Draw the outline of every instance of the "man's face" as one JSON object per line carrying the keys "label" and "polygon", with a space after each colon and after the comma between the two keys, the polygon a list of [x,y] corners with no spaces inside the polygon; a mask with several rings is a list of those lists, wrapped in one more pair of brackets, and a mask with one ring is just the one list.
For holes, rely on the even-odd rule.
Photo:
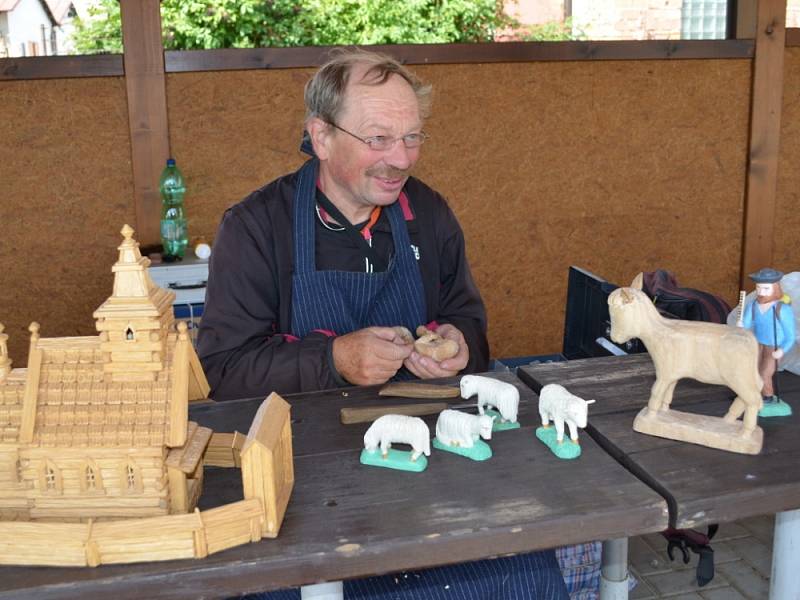
{"label": "man's face", "polygon": [[767,296],[771,296],[773,291],[773,284],[769,283],[760,283],[756,285],[756,291],[758,296],[763,297]]}
{"label": "man's face", "polygon": [[[322,190],[353,223],[365,220],[374,206],[387,206],[395,201],[419,156],[419,148],[407,149],[401,140],[397,140],[391,149],[384,151],[373,150],[366,144],[335,128],[317,124],[324,129],[315,147],[320,160],[320,183]],[[360,83],[363,76],[363,68],[356,68],[350,78],[343,108],[336,124],[362,138],[377,136],[399,138],[410,133],[419,133],[422,126],[417,98],[411,86],[399,76],[393,75],[381,85],[367,85]]]}

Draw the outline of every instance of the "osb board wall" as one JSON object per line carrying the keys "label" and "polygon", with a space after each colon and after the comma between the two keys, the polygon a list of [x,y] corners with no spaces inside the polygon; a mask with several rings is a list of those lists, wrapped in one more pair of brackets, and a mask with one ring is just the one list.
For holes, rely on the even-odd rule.
{"label": "osb board wall", "polygon": [[[713,291],[735,304],[740,251],[750,85],[750,60],[694,60],[443,65],[414,67],[421,76],[435,85],[433,115],[426,127],[431,135],[416,173],[448,197],[465,231],[471,265],[488,307],[493,356],[511,356],[561,351],[567,270],[574,263],[617,283],[629,282],[638,271],[665,268],[675,272],[681,284]],[[168,76],[168,103],[172,149],[189,180],[191,235],[212,236],[224,208],[269,180],[302,164],[297,150],[303,117],[302,88],[311,70],[284,70],[176,74]]]}
{"label": "osb board wall", "polygon": [[190,238],[205,237],[211,241],[225,209],[262,185],[281,175],[294,170],[303,162],[298,149],[304,121],[303,87],[313,71],[306,69],[285,70],[207,72],[167,75],[167,94],[171,152],[187,181],[186,208],[188,213]]}
{"label": "osb board wall", "polygon": [[34,320],[40,323],[42,337],[96,334],[92,313],[112,290],[111,266],[115,262],[123,223],[135,224],[125,86],[123,78],[93,78],[85,79],[0,81],[0,178],[3,196],[0,203],[0,318],[10,336],[9,351],[15,367],[26,366],[29,338],[28,325]]}
{"label": "osb board wall", "polygon": [[782,109],[782,119],[776,205],[776,234],[774,238],[774,248],[775,266],[785,272],[800,271],[800,200],[800,47],[791,47],[786,49],[784,68],[784,99]]}

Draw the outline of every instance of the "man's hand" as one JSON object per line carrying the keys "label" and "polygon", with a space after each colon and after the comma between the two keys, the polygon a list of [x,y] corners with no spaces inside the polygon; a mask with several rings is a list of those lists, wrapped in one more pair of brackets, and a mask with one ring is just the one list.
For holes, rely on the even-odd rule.
{"label": "man's hand", "polygon": [[424,379],[453,376],[466,367],[469,357],[469,349],[461,332],[454,326],[450,324],[439,325],[436,332],[444,338],[455,341],[459,348],[458,352],[454,357],[438,362],[429,357],[423,356],[416,352],[412,352],[403,363],[406,368],[419,378]]}
{"label": "man's hand", "polygon": [[332,352],[335,366],[340,375],[349,382],[355,385],[372,385],[384,383],[394,376],[413,350],[413,345],[404,341],[392,327],[371,327],[352,332],[334,339]]}
{"label": "man's hand", "polygon": [[772,352],[772,357],[777,360],[779,360],[784,356],[784,352],[780,347]]}

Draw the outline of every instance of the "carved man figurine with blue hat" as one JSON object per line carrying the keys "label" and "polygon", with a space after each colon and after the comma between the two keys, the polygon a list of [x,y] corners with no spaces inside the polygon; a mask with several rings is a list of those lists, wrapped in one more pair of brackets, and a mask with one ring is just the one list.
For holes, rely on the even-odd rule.
{"label": "carved man figurine with blue hat", "polygon": [[780,285],[783,273],[771,268],[764,268],[748,276],[756,285],[756,297],[744,308],[741,319],[742,326],[753,331],[759,344],[759,372],[763,380],[762,395],[764,399],[764,406],[758,415],[763,417],[791,415],[791,407],[780,399],[775,390],[773,379],[780,359],[790,351],[795,342],[795,322],[793,313],[788,304],[790,300],[784,295]]}

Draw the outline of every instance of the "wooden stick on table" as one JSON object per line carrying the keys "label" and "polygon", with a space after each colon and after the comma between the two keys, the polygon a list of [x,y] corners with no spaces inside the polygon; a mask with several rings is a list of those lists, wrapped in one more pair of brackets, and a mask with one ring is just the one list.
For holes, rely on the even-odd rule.
{"label": "wooden stick on table", "polygon": [[411,416],[421,416],[435,414],[447,409],[477,408],[477,404],[473,402],[462,404],[451,404],[444,402],[436,403],[423,403],[399,405],[366,406],[362,407],[344,407],[340,409],[340,420],[342,424],[353,424],[373,421],[381,416],[389,414],[397,414]]}

